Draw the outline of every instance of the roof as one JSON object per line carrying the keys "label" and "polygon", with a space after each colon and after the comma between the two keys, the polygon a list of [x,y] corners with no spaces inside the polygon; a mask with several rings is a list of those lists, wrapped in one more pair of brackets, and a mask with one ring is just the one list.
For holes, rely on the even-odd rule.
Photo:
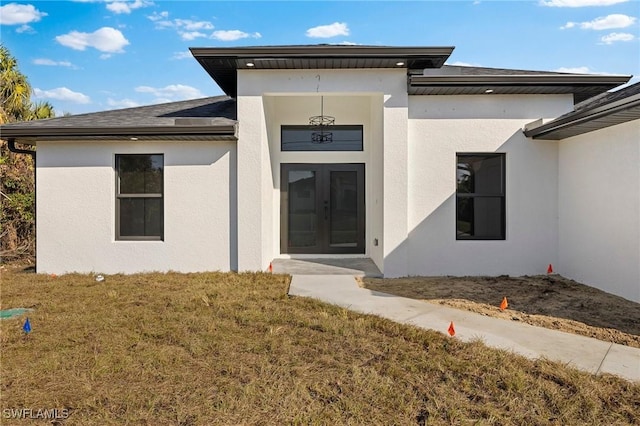
{"label": "roof", "polygon": [[233,97],[237,96],[237,69],[243,69],[347,69],[370,68],[401,68],[414,69],[437,68],[441,67],[453,51],[454,47],[402,47],[347,45],[332,45],[323,44],[317,45],[269,46],[241,47],[220,47],[190,48],[193,55],[226,94]]}
{"label": "roof", "polygon": [[174,136],[205,137],[209,139],[235,139],[237,122],[236,117],[236,101],[226,96],[218,96],[177,102],[61,117],[49,119],[7,124],[0,126],[0,134],[4,139],[17,138],[22,143],[32,143],[36,138],[113,137],[150,137],[161,138],[165,136],[176,137]]}
{"label": "roof", "polygon": [[602,94],[576,105],[573,111],[544,124],[533,123],[525,129],[525,136],[537,139],[559,140],[634,120],[640,119],[640,82],[616,91]]}
{"label": "roof", "polygon": [[540,71],[503,69],[479,67],[453,66],[445,66],[438,70],[426,70],[420,75],[409,75],[409,95],[464,95],[487,94],[573,94],[576,104],[627,82],[632,76],[578,74]]}

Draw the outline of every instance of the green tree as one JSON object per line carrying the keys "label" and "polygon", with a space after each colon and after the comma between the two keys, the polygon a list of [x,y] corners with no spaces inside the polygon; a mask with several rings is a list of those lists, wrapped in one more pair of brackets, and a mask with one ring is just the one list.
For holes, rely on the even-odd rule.
{"label": "green tree", "polygon": [[30,114],[28,119],[38,120],[39,119],[45,119],[55,117],[55,113],[52,105],[48,102],[44,101],[40,101],[32,104],[29,110]]}
{"label": "green tree", "polygon": [[30,107],[31,86],[29,84],[26,76],[19,71],[16,59],[13,57],[5,46],[0,46],[0,81],[2,85],[0,87],[0,119],[2,123],[24,120],[28,114]]}
{"label": "green tree", "polygon": [[[7,144],[3,142],[0,146],[0,260],[25,257],[31,257],[35,254],[34,203],[35,198],[34,187],[34,165],[31,155],[15,155],[9,151]],[[55,113],[52,105],[47,102],[31,102],[32,89],[26,76],[20,72],[17,61],[5,46],[0,45],[0,124],[55,117]]]}

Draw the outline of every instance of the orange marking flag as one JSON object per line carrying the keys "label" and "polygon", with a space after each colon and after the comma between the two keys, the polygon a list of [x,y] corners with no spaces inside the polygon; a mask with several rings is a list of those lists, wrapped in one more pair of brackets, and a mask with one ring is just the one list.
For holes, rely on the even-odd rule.
{"label": "orange marking flag", "polygon": [[547,274],[551,274],[553,273],[553,269],[552,264],[549,264],[547,271]]}
{"label": "orange marking flag", "polygon": [[455,330],[453,321],[452,321],[449,326],[448,329],[448,334],[453,337],[454,335],[455,337]]}
{"label": "orange marking flag", "polygon": [[502,301],[500,305],[500,310],[504,311],[508,306],[508,302],[506,296],[505,296]]}

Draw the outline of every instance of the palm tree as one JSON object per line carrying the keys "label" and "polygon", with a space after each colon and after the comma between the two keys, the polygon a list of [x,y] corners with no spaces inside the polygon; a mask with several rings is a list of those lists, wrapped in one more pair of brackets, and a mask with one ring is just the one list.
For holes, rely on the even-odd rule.
{"label": "palm tree", "polygon": [[[34,184],[35,172],[32,157],[24,155],[16,155],[8,151],[7,145],[3,141],[0,145],[0,195],[3,199],[0,205],[0,245],[4,257],[19,257],[25,254],[33,254],[35,242],[34,217]],[[41,119],[55,116],[53,106],[47,102],[31,102],[31,87],[26,76],[19,71],[16,60],[5,46],[0,45],[0,124],[10,122]]]}
{"label": "palm tree", "polygon": [[16,60],[5,46],[0,45],[0,122],[24,121],[29,116],[30,106],[31,87],[26,76],[19,71]]}
{"label": "palm tree", "polygon": [[35,120],[51,118],[55,117],[55,112],[53,106],[49,102],[45,101],[40,101],[32,104],[31,106],[27,120]]}

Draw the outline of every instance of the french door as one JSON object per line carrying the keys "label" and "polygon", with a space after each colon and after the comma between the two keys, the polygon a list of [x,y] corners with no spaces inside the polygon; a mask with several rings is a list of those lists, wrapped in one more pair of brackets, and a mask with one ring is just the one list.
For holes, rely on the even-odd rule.
{"label": "french door", "polygon": [[281,164],[281,252],[295,254],[365,253],[365,229],[364,164]]}

